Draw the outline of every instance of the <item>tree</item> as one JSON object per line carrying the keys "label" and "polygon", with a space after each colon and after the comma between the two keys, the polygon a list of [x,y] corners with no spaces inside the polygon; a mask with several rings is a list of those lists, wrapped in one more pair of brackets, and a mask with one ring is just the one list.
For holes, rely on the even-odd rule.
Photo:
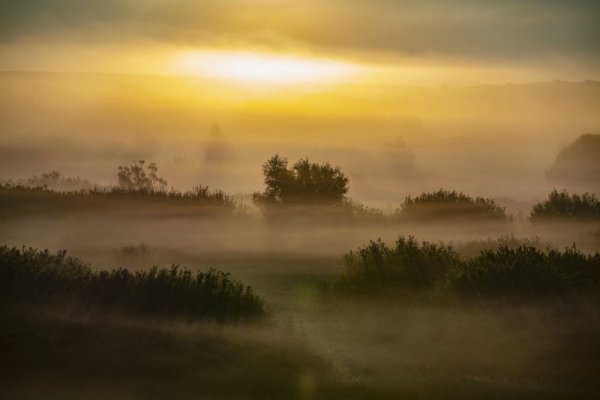
{"label": "tree", "polygon": [[118,171],[119,187],[124,190],[135,191],[160,191],[165,190],[167,184],[166,180],[158,176],[157,172],[158,170],[156,163],[151,163],[145,166],[145,160],[140,160],[129,166],[119,166]]}
{"label": "tree", "polygon": [[328,162],[323,164],[313,163],[306,159],[300,159],[289,169],[287,159],[278,155],[274,155],[263,164],[263,169],[265,188],[264,192],[254,194],[254,200],[259,203],[290,205],[317,204],[333,204],[342,203],[348,190],[349,178],[337,167],[332,167]]}
{"label": "tree", "polygon": [[571,186],[576,185],[575,187],[596,190],[600,189],[600,134],[585,134],[580,136],[572,143],[560,151],[554,163],[546,172],[547,177],[555,182]]}

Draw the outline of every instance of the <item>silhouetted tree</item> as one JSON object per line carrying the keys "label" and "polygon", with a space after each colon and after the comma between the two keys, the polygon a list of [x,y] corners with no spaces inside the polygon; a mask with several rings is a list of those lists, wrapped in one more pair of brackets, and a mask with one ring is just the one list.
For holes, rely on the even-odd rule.
{"label": "silhouetted tree", "polygon": [[276,154],[263,164],[263,168],[265,188],[264,192],[254,194],[254,201],[261,203],[291,205],[314,204],[331,204],[342,203],[348,190],[348,177],[337,167],[332,167],[328,162],[323,164],[313,163],[306,159],[300,159],[289,169],[287,159]]}
{"label": "silhouetted tree", "polygon": [[119,187],[124,190],[139,191],[158,191],[163,190],[167,187],[167,182],[164,178],[159,177],[157,173],[158,169],[156,163],[151,163],[145,166],[145,160],[140,160],[129,166],[119,166],[118,171]]}
{"label": "silhouetted tree", "polygon": [[586,188],[595,189],[600,188],[600,134],[585,134],[580,136],[572,143],[560,151],[554,163],[546,172],[547,177],[552,180],[564,184],[579,184]]}

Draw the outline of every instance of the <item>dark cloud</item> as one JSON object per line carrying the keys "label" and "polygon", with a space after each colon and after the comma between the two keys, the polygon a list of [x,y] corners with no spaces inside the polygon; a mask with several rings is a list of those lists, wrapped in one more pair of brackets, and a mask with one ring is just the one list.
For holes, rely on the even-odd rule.
{"label": "dark cloud", "polygon": [[600,55],[600,2],[584,0],[561,1],[555,0],[508,1],[474,0],[449,1],[371,0],[294,1],[263,0],[143,1],[121,0],[85,1],[69,0],[21,1],[3,1],[0,7],[0,40],[5,43],[23,39],[55,40],[91,43],[124,43],[148,40],[195,46],[262,46],[272,48],[299,48],[320,53],[344,53],[363,57],[371,55],[410,56],[440,56],[448,58],[500,59],[517,62],[557,57],[597,60]]}

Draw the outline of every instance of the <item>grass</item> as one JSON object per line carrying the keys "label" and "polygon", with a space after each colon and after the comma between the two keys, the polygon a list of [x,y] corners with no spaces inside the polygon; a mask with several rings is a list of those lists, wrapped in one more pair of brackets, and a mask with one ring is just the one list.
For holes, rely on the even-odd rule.
{"label": "grass", "polygon": [[[347,399],[533,398],[592,398],[600,391],[593,374],[598,326],[582,318],[558,328],[545,324],[562,338],[543,354],[542,364],[561,368],[504,369],[502,361],[483,371],[468,363],[470,351],[483,357],[495,354],[504,361],[510,359],[508,347],[490,350],[490,346],[505,343],[500,337],[508,332],[496,332],[484,315],[491,312],[494,318],[503,318],[496,308],[480,307],[481,313],[468,318],[454,303],[441,304],[439,312],[417,303],[411,305],[413,313],[383,302],[354,302],[342,296],[318,310],[311,308],[298,315],[282,306],[276,318],[260,319],[255,324],[232,324],[212,323],[212,317],[202,317],[196,323],[173,308],[150,308],[151,313],[142,312],[128,303],[137,297],[113,282],[128,282],[136,274],[105,270],[105,280],[113,289],[88,292],[95,300],[88,305],[86,316],[65,312],[75,302],[86,303],[75,288],[83,286],[68,278],[93,274],[86,265],[62,252],[56,254],[28,249],[1,248],[11,256],[2,258],[1,266],[16,262],[21,268],[53,272],[47,275],[35,273],[26,276],[52,276],[52,287],[59,291],[55,300],[47,303],[51,293],[36,289],[24,292],[13,284],[8,285],[24,297],[24,302],[1,300],[5,306],[0,327],[0,398],[20,399],[44,397],[50,399],[104,398],[127,399],[145,398]],[[377,283],[375,290],[401,287],[410,278],[411,290],[428,291],[446,269],[434,266],[442,260],[451,271],[458,259],[454,249],[443,244],[421,243],[411,238],[402,238],[392,247],[376,241],[363,256],[368,263],[378,260],[377,249],[387,248],[389,252],[386,267],[398,274],[394,285]],[[160,293],[182,293],[178,286],[179,276],[166,269],[163,284],[172,282],[177,291],[151,289],[151,303],[164,304]],[[32,292],[41,294],[34,300],[51,306],[48,312],[25,312]],[[299,267],[283,255],[273,262],[273,267],[291,274]],[[512,338],[523,338],[523,343],[512,351],[522,352],[536,336],[514,330]],[[476,340],[471,348],[462,348],[468,340],[459,341],[463,324]],[[306,272],[306,284],[321,275],[327,261]],[[280,282],[285,293],[299,283],[297,273],[290,282]],[[331,324],[334,335],[319,325],[312,325],[311,317]],[[363,354],[376,360],[379,369],[361,358]],[[146,282],[156,282],[147,270],[143,275]],[[278,287],[272,271],[265,279]],[[478,338],[483,333],[493,333],[497,338]],[[337,353],[338,347],[354,354]],[[378,358],[383,348],[388,357]],[[1,295],[11,292],[2,286]],[[116,313],[115,309],[123,308],[126,312]],[[537,324],[529,322],[523,330]],[[571,312],[566,320],[575,319]]]}
{"label": "grass", "polygon": [[489,398],[502,399],[527,399],[532,398],[555,399],[569,398],[578,399],[594,398],[599,385],[575,379],[564,380],[553,377],[486,375],[463,374],[449,369],[450,365],[439,362],[436,368],[408,368],[381,376],[375,376],[367,371],[352,373],[338,369],[329,359],[311,349],[294,334],[272,326],[258,328],[254,331],[245,326],[241,330],[195,325],[142,324],[102,319],[77,320],[44,316],[30,318],[14,315],[3,320],[5,324],[0,325],[3,353],[0,363],[0,397],[10,399],[44,398],[49,399],[162,399],[166,398],[189,399],[267,399],[441,399],[450,398],[473,399]]}

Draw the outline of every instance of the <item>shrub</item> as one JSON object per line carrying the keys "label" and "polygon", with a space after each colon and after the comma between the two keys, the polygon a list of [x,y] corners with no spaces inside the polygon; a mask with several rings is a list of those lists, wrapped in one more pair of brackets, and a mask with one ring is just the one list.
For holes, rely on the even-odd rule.
{"label": "shrub", "polygon": [[542,250],[529,246],[521,246],[515,249],[503,246],[495,250],[484,250],[478,257],[461,264],[451,279],[452,285],[460,292],[467,295],[474,295],[490,297],[498,296],[529,297],[557,294],[572,289],[583,289],[588,288],[597,289],[600,284],[600,254],[590,255],[583,254],[574,247],[559,251],[554,249]]}
{"label": "shrub", "polygon": [[91,210],[102,210],[102,212],[123,211],[129,213],[191,210],[189,211],[201,211],[206,207],[213,207],[226,212],[232,212],[238,208],[236,201],[229,195],[220,190],[212,190],[205,186],[200,186],[188,191],[161,191],[155,190],[139,191],[117,188],[96,188],[74,192],[57,192],[44,187],[30,187],[13,184],[0,184],[0,215],[8,217],[39,213],[52,214]]}
{"label": "shrub", "polygon": [[539,249],[548,247],[548,245],[540,241],[539,237],[523,238],[518,238],[513,235],[505,235],[494,239],[489,238],[484,240],[470,240],[462,242],[458,242],[452,246],[456,249],[456,250],[462,259],[468,259],[476,257],[484,250],[497,249],[501,247],[505,247],[511,249],[515,249],[521,246],[535,247]]}
{"label": "shrub", "polygon": [[0,249],[0,302],[3,306],[20,308],[24,306],[80,308],[84,310],[138,316],[183,317],[198,319],[208,318],[221,321],[256,318],[265,314],[263,300],[255,294],[252,289],[231,278],[229,274],[212,269],[206,272],[194,273],[178,266],[167,268],[154,267],[149,271],[131,272],[123,268],[110,271],[94,271],[78,259],[67,256],[64,250],[52,255],[48,250],[41,251],[30,248],[11,248],[3,245]]}
{"label": "shrub", "polygon": [[336,288],[344,292],[357,293],[375,293],[390,287],[402,287],[412,289],[420,289],[433,286],[436,282],[443,278],[448,271],[455,266],[458,261],[458,255],[450,247],[426,242],[419,243],[412,237],[400,237],[393,246],[388,246],[380,240],[370,242],[367,246],[360,248],[355,252],[351,251],[344,256],[342,262],[343,270],[342,274],[335,284]]}
{"label": "shrub", "polygon": [[522,299],[558,295],[575,290],[592,291],[600,289],[600,254],[585,255],[574,247],[561,251],[554,249],[542,250],[529,245],[519,245],[513,248],[503,245],[498,248],[482,250],[477,257],[462,262],[452,247],[425,242],[419,243],[412,237],[400,237],[392,247],[379,240],[372,241],[366,246],[346,254],[342,261],[342,272],[333,284],[334,291],[342,294],[373,295],[385,292],[392,293],[396,290],[430,291],[445,288],[440,293],[449,291],[469,297],[494,298],[515,298]]}
{"label": "shrub", "polygon": [[582,195],[574,194],[570,194],[566,191],[559,192],[554,189],[549,195],[547,200],[537,204],[533,208],[531,214],[531,221],[536,222],[555,220],[583,221],[593,219],[600,219],[600,202],[594,194],[586,193]]}
{"label": "shrub", "polygon": [[415,198],[407,197],[401,207],[395,211],[397,218],[405,220],[431,220],[467,218],[472,219],[483,219],[499,221],[507,221],[511,219],[506,213],[505,209],[499,206],[492,200],[479,197],[474,198],[459,192],[440,189],[440,190],[429,193],[423,193]]}

